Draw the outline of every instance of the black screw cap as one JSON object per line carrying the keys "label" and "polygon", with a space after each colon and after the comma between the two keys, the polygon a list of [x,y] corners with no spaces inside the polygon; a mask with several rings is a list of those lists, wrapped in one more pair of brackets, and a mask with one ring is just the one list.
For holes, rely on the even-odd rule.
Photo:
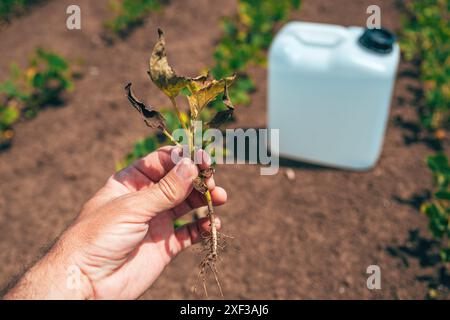
{"label": "black screw cap", "polygon": [[396,39],[395,35],[386,29],[380,28],[382,29],[366,29],[363,34],[358,41],[362,46],[368,49],[381,54],[387,54],[392,52],[394,43]]}

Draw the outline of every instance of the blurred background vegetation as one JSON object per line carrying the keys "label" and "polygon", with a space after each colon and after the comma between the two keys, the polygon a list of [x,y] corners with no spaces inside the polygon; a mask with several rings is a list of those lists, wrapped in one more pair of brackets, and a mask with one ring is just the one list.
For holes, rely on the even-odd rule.
{"label": "blurred background vegetation", "polygon": [[[422,165],[430,167],[430,177],[434,183],[430,199],[423,201],[420,210],[429,218],[429,229],[439,246],[442,265],[447,269],[450,261],[450,168],[446,150],[441,142],[447,138],[450,130],[450,0],[418,0],[404,2],[403,28],[399,38],[404,59],[418,66],[419,74],[422,90],[416,109],[420,122],[420,129],[424,136],[435,141],[439,147],[436,154],[429,155]],[[289,16],[293,11],[301,10],[301,0],[239,0],[236,13],[219,21],[222,33],[213,52],[213,64],[199,71],[209,70],[214,78],[221,78],[236,73],[239,78],[230,91],[230,95],[235,104],[247,107],[251,102],[251,93],[255,90],[257,85],[250,76],[249,69],[253,67],[265,68],[266,64],[267,51],[274,35],[279,26],[288,20]],[[10,74],[0,77],[0,149],[6,149],[12,146],[14,134],[14,125],[19,121],[35,117],[41,109],[53,105],[62,105],[66,94],[74,91],[77,77],[74,66],[74,62],[47,48],[36,48],[28,58],[28,63],[22,67],[11,61]],[[111,18],[103,23],[108,38],[121,40],[128,36],[135,28],[144,23],[149,13],[162,11],[169,1],[161,0],[112,0],[104,2],[111,14]],[[132,149],[116,166],[118,170],[162,145],[167,143],[165,136],[152,133],[143,139],[136,142]],[[0,5],[0,24],[6,24],[17,16],[25,14],[43,0],[1,0]],[[178,125],[175,114],[170,110],[162,110],[167,122],[168,127],[172,132]],[[223,106],[218,101],[214,101],[203,111],[206,118],[214,110],[222,110]]]}

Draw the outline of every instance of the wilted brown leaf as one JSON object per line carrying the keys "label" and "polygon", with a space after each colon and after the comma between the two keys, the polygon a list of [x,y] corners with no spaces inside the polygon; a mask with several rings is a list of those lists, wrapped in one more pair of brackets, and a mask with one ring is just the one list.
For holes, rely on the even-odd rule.
{"label": "wilted brown leaf", "polygon": [[202,87],[199,81],[189,83],[189,88],[192,94],[188,98],[190,109],[192,119],[197,119],[201,111],[205,106],[216,98],[220,94],[224,92],[224,88],[230,85],[235,79],[235,75],[219,80],[204,81]]}
{"label": "wilted brown leaf", "polygon": [[176,74],[168,62],[165,46],[165,38],[162,30],[158,29],[159,38],[153,49],[150,59],[148,73],[151,79],[169,98],[173,98],[177,96],[183,88],[185,88],[189,83],[207,80],[205,74],[195,78],[190,78],[178,76]]}
{"label": "wilted brown leaf", "polygon": [[224,123],[229,120],[232,115],[234,111],[234,107],[229,97],[228,92],[228,87],[226,83],[225,83],[223,91],[224,93],[222,99],[223,102],[227,108],[226,110],[221,111],[217,112],[215,116],[213,118],[207,125],[212,128],[217,128]]}
{"label": "wilted brown leaf", "polygon": [[127,97],[130,102],[134,108],[138,110],[147,126],[153,128],[158,129],[162,131],[166,129],[166,123],[165,119],[162,114],[155,110],[146,106],[143,102],[139,101],[134,95],[131,89],[131,82],[124,88],[127,92]]}

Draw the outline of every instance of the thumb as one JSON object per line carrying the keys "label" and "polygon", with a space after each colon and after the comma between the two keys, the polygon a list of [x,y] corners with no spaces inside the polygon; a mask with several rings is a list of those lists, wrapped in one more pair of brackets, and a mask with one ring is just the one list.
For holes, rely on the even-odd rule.
{"label": "thumb", "polygon": [[193,181],[198,175],[198,170],[196,165],[188,158],[183,158],[173,169],[157,183],[147,189],[137,192],[136,196],[140,198],[141,208],[145,209],[148,214],[157,214],[163,211],[171,209],[184,201],[188,197],[192,190],[193,185]]}

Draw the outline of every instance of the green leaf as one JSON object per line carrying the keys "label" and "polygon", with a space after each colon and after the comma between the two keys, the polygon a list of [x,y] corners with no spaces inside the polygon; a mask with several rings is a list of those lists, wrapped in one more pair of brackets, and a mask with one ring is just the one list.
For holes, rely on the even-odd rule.
{"label": "green leaf", "polygon": [[166,127],[169,132],[173,132],[175,130],[182,127],[181,126],[181,125],[176,114],[171,110],[167,109],[168,110],[161,110],[161,112],[166,120]]}
{"label": "green leaf", "polygon": [[185,87],[180,91],[180,95],[181,94],[185,96],[190,96],[191,94],[190,90],[186,87]]}
{"label": "green leaf", "polygon": [[427,160],[427,163],[429,167],[432,171],[442,171],[448,169],[449,169],[448,159],[447,159],[446,155],[442,153],[438,153],[438,154],[433,156],[429,156]]}
{"label": "green leaf", "polygon": [[448,227],[448,218],[444,210],[433,203],[432,203],[425,207],[425,212],[429,219],[429,226],[430,230],[435,238],[441,239],[445,233]]}
{"label": "green leaf", "polygon": [[20,115],[18,111],[15,107],[5,106],[0,105],[0,129],[4,128],[8,128],[14,123],[17,121]]}
{"label": "green leaf", "polygon": [[443,200],[450,200],[450,191],[440,190],[442,191],[438,191],[435,193],[435,197],[438,199]]}
{"label": "green leaf", "polygon": [[173,223],[174,228],[176,229],[181,227],[189,223],[190,222],[185,221],[182,219],[176,219]]}
{"label": "green leaf", "polygon": [[300,8],[301,0],[291,0],[292,5],[295,9],[299,9]]}
{"label": "green leaf", "polygon": [[440,252],[440,256],[441,260],[445,263],[450,262],[450,248],[442,248]]}

